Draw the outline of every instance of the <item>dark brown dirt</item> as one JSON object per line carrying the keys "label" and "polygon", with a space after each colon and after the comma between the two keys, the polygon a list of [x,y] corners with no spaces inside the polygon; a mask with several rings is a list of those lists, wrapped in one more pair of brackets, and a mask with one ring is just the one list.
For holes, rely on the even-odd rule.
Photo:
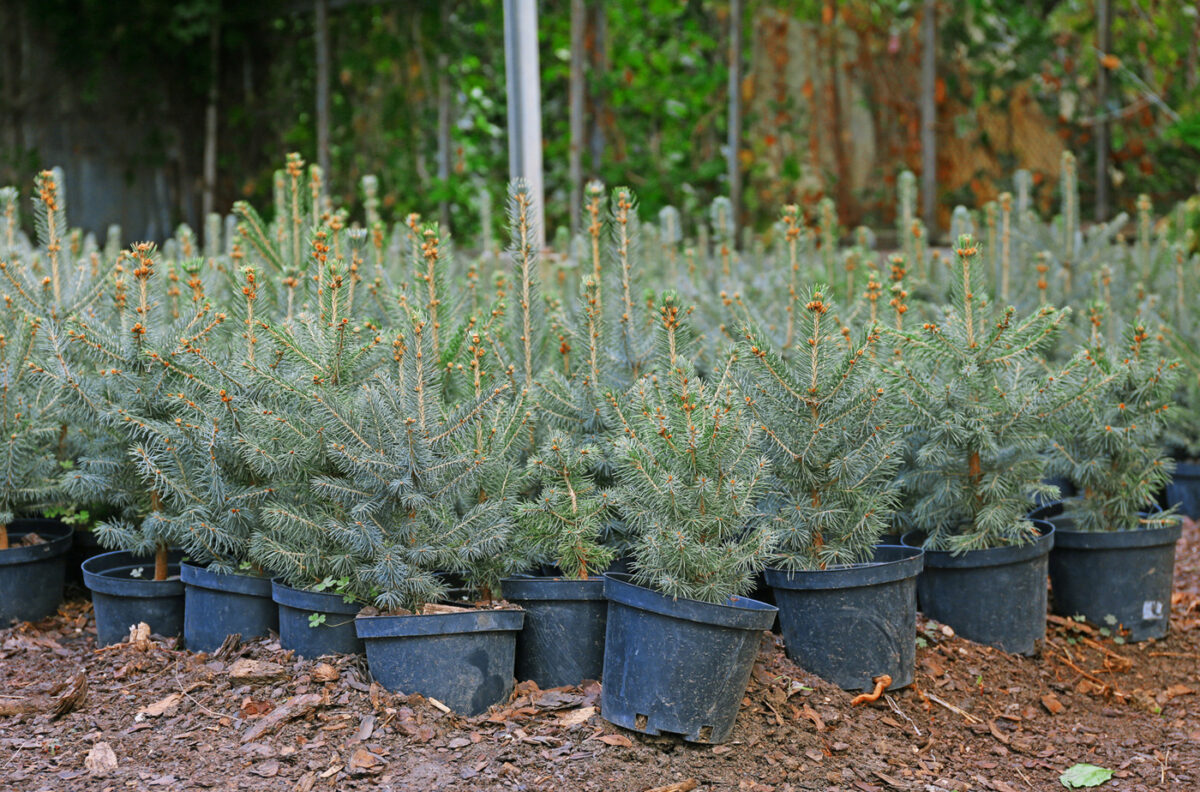
{"label": "dark brown dirt", "polygon": [[599,685],[543,692],[521,684],[512,702],[479,719],[459,719],[417,696],[393,696],[370,684],[363,661],[344,657],[322,663],[297,661],[272,642],[256,642],[216,658],[174,650],[171,643],[144,640],[96,651],[88,602],[74,599],[53,619],[0,632],[0,714],[0,742],[0,791],[12,790],[631,790],[637,792],[675,784],[674,790],[741,790],[749,792],[915,790],[1053,790],[1064,769],[1082,761],[1115,770],[1110,790],[1200,790],[1200,530],[1189,522],[1180,549],[1169,639],[1125,646],[1084,626],[1053,620],[1047,645],[1039,658],[1016,657],[963,641],[934,623],[921,623],[917,684],[866,706],[850,707],[851,697],[790,664],[773,637],[766,637],[732,742],[719,746],[694,746],[672,739],[645,738],[613,727],[599,718]]}

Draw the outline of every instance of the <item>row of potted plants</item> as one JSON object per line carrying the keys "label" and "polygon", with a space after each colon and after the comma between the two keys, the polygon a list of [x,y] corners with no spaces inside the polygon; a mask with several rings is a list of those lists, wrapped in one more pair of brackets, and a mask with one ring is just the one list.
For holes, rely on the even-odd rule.
{"label": "row of potted plants", "polygon": [[[139,620],[208,652],[234,632],[250,638],[278,628],[283,645],[308,655],[365,648],[372,674],[387,687],[435,696],[460,712],[478,713],[508,694],[515,673],[551,686],[603,675],[603,716],[630,729],[716,742],[728,738],[763,630],[775,620],[775,607],[747,597],[765,569],[789,653],[805,667],[850,689],[911,683],[917,606],[967,636],[1012,651],[1031,652],[1044,631],[1046,562],[1056,537],[1079,534],[1079,554],[1051,564],[1056,609],[1120,623],[1134,639],[1164,634],[1175,528],[1172,512],[1144,513],[1172,470],[1161,449],[1178,367],[1139,323],[1114,343],[1105,312],[1088,309],[1089,341],[1062,363],[1050,354],[1073,314],[1044,305],[1022,312],[989,301],[980,244],[964,235],[943,271],[951,286],[949,306],[908,296],[935,281],[910,275],[903,254],[888,260],[891,299],[880,307],[884,277],[861,245],[853,255],[868,269],[862,297],[839,309],[832,292],[858,297],[847,268],[827,285],[804,290],[801,269],[831,268],[829,247],[805,253],[798,209],[785,209],[779,235],[786,297],[752,310],[749,295],[781,291],[742,276],[745,289],[685,302],[698,278],[676,271],[679,289],[646,296],[634,196],[618,188],[602,223],[602,188],[588,187],[591,251],[546,279],[520,183],[510,193],[511,266],[494,268],[495,295],[484,295],[478,262],[456,271],[445,236],[411,217],[389,237],[381,223],[353,229],[343,214],[322,208],[320,174],[291,157],[280,177],[275,220],[269,225],[246,205],[225,250],[198,251],[182,232],[166,257],[144,242],[110,257],[69,237],[56,175],[41,174],[34,203],[40,246],[9,243],[5,253],[8,477],[4,490],[9,515],[56,503],[103,506],[110,515],[94,528],[102,544],[121,549],[84,562],[102,644],[118,640]],[[1113,543],[1156,557],[1144,591],[1128,586],[1114,602],[1068,581],[1091,558],[1111,559]],[[0,580],[14,592],[47,592],[48,601],[0,616],[37,619],[57,600],[62,574],[6,562]],[[740,271],[719,205],[714,210],[712,266]],[[0,552],[53,556],[60,529],[47,525],[33,542],[11,529],[21,547]],[[1058,496],[1047,475],[1073,480],[1082,497],[1027,516],[1037,500]],[[578,298],[540,287],[578,280]],[[905,530],[901,544],[880,545],[891,530]]]}

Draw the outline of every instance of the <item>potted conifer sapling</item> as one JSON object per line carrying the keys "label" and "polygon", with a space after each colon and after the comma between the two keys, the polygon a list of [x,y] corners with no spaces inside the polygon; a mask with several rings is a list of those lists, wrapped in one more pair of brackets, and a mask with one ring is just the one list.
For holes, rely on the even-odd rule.
{"label": "potted conifer sapling", "polygon": [[206,303],[194,304],[185,316],[172,320],[156,290],[156,253],[152,243],[136,243],[114,263],[112,300],[116,309],[106,316],[97,311],[70,315],[61,322],[47,322],[45,360],[38,370],[61,388],[71,409],[71,421],[91,421],[104,431],[62,480],[67,495],[80,503],[103,503],[112,509],[112,517],[98,523],[94,529],[101,544],[117,550],[91,558],[83,564],[84,581],[93,594],[99,644],[106,645],[125,639],[130,626],[145,621],[155,634],[178,635],[183,625],[183,585],[179,575],[183,551],[170,548],[176,526],[170,513],[183,505],[166,499],[179,493],[158,489],[163,482],[146,463],[146,451],[157,422],[173,421],[181,394],[191,393],[190,362],[199,344],[220,325],[223,318]]}
{"label": "potted conifer sapling", "polygon": [[788,359],[777,353],[761,331],[748,327],[738,348],[743,394],[760,424],[780,499],[771,517],[778,544],[765,578],[773,590],[788,655],[803,667],[847,689],[871,689],[885,676],[888,688],[911,684],[915,659],[916,579],[922,568],[921,549],[877,544],[890,523],[896,498],[894,480],[899,461],[898,436],[873,359],[881,335],[871,327],[847,350],[825,289],[818,287],[802,300],[798,344]]}
{"label": "potted conifer sapling", "polygon": [[28,514],[55,501],[63,472],[55,453],[61,433],[57,405],[61,395],[56,386],[38,378],[29,365],[38,330],[37,322],[17,312],[11,304],[0,307],[0,418],[4,463],[0,470],[0,630],[13,621],[34,621],[53,614],[62,598],[66,555],[71,548],[73,529],[59,520],[39,518]]}
{"label": "potted conifer sapling", "polygon": [[[1086,395],[1072,403],[1068,418],[1054,438],[1051,470],[1077,484],[1079,495],[1037,510],[1033,516],[1044,516],[1055,524],[1055,545],[1048,562],[1055,614],[1080,617],[1136,641],[1165,636],[1168,630],[1176,543],[1182,530],[1175,512],[1160,510],[1154,497],[1170,479],[1174,461],[1164,453],[1161,442],[1177,380],[1177,362],[1167,359],[1141,323],[1132,325],[1118,350],[1107,348],[1100,333],[1094,333],[1081,374]],[[1100,311],[1092,310],[1098,328]]]}
{"label": "potted conifer sapling", "polygon": [[607,490],[596,487],[589,472],[599,451],[557,431],[528,462],[528,471],[538,490],[533,498],[516,504],[516,546],[531,555],[533,563],[555,568],[553,576],[516,576],[502,580],[505,598],[526,610],[525,623],[517,642],[516,671],[518,680],[531,679],[542,689],[577,684],[586,679],[600,679],[603,667],[603,647],[607,613],[603,574],[615,555],[614,549],[599,542],[610,500]]}
{"label": "potted conifer sapling", "polygon": [[[388,374],[379,373],[351,395],[325,397],[329,451],[342,476],[314,478],[313,494],[329,499],[346,517],[330,524],[335,540],[352,549],[359,560],[353,572],[361,590],[372,593],[379,615],[361,613],[356,620],[357,636],[364,641],[372,676],[387,688],[434,697],[461,714],[480,714],[512,690],[515,640],[525,615],[518,609],[489,607],[489,588],[509,558],[515,484],[521,477],[510,454],[527,435],[522,403],[505,385],[492,388],[482,398],[444,414],[440,394],[441,370],[432,351],[431,323],[414,317],[395,349],[396,364]],[[484,600],[478,608],[441,606],[448,594],[446,573],[462,574]]]}
{"label": "potted conifer sapling", "polygon": [[618,502],[635,538],[631,574],[609,573],[604,584],[609,610],[605,641],[602,713],[612,723],[648,734],[672,733],[694,742],[722,742],[729,738],[764,631],[773,624],[777,608],[742,596],[754,586],[754,574],[764,568],[774,544],[759,507],[770,472],[770,462],[760,454],[757,426],[732,389],[732,355],[714,383],[702,382],[688,353],[693,338],[677,296],[669,291],[661,298],[655,330],[657,353],[655,374],[642,377],[626,394],[609,393],[611,420],[623,435],[617,450]]}
{"label": "potted conifer sapling", "polygon": [[918,582],[919,605],[925,614],[952,627],[966,638],[1016,653],[1033,653],[1045,632],[1047,558],[1053,543],[1053,525],[1026,517],[1034,497],[1058,495],[1055,487],[1044,483],[1048,422],[1069,398],[1063,377],[1050,374],[1037,353],[1052,341],[1069,311],[1046,306],[1020,319],[1012,307],[995,312],[987,299],[979,253],[973,240],[965,234],[959,238],[952,272],[951,305],[935,311],[919,330],[899,334],[902,355],[889,369],[890,387],[898,393],[899,422],[921,441],[910,466],[901,470],[901,483],[911,498],[910,518],[917,528],[903,537],[904,544],[925,549],[924,571]]}

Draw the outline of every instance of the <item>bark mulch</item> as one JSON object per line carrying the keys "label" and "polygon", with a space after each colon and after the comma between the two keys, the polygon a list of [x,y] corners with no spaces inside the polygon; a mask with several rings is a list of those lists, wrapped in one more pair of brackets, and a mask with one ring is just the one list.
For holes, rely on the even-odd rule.
{"label": "bark mulch", "polygon": [[459,718],[420,696],[391,695],[371,682],[363,660],[346,656],[300,661],[271,641],[228,645],[212,656],[176,650],[173,641],[138,635],[116,647],[98,649],[88,601],[70,599],[53,619],[0,631],[0,790],[514,790],[749,791],[994,790],[998,792],[1062,789],[1059,774],[1076,763],[1091,763],[1115,771],[1103,790],[1200,790],[1200,529],[1189,521],[1179,548],[1171,634],[1166,640],[1131,645],[1097,627],[1054,618],[1040,657],[1017,657],[967,642],[935,622],[920,623],[917,684],[862,706],[850,706],[853,695],[834,688],[788,662],[777,637],[766,634],[732,742],[717,746],[690,745],[673,738],[648,738],[611,726],[599,717],[599,684],[543,691],[523,682],[510,702],[477,719]]}

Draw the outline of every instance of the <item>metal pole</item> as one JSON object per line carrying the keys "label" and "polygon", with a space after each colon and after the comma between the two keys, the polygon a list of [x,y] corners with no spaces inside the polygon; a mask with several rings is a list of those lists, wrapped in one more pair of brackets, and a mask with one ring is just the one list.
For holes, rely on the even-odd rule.
{"label": "metal pole", "polygon": [[729,81],[728,86],[729,101],[728,114],[727,161],[733,231],[733,235],[730,244],[736,246],[738,238],[738,230],[740,215],[742,184],[739,155],[741,146],[741,93],[743,38],[743,0],[731,0],[730,9]]}
{"label": "metal pole", "polygon": [[[1109,77],[1107,67],[1101,62],[1097,77],[1097,110],[1100,120],[1096,128],[1096,176],[1095,217],[1097,221],[1101,222],[1107,219],[1109,212],[1109,191],[1108,178],[1110,122],[1107,118],[1108,91]],[[1103,59],[1112,50],[1111,26],[1111,0],[1097,0],[1097,28],[1098,40],[1097,45]]]}
{"label": "metal pole", "polygon": [[537,30],[536,0],[504,0],[504,22],[510,173],[512,179],[523,178],[527,183],[533,199],[532,214],[540,245],[545,246],[544,198],[540,101],[540,75]]}
{"label": "metal pole", "polygon": [[921,140],[922,158],[921,191],[922,214],[928,235],[934,235],[936,231],[936,104],[935,100],[936,84],[936,0],[924,0],[922,26],[922,57],[920,105],[921,113]]}

